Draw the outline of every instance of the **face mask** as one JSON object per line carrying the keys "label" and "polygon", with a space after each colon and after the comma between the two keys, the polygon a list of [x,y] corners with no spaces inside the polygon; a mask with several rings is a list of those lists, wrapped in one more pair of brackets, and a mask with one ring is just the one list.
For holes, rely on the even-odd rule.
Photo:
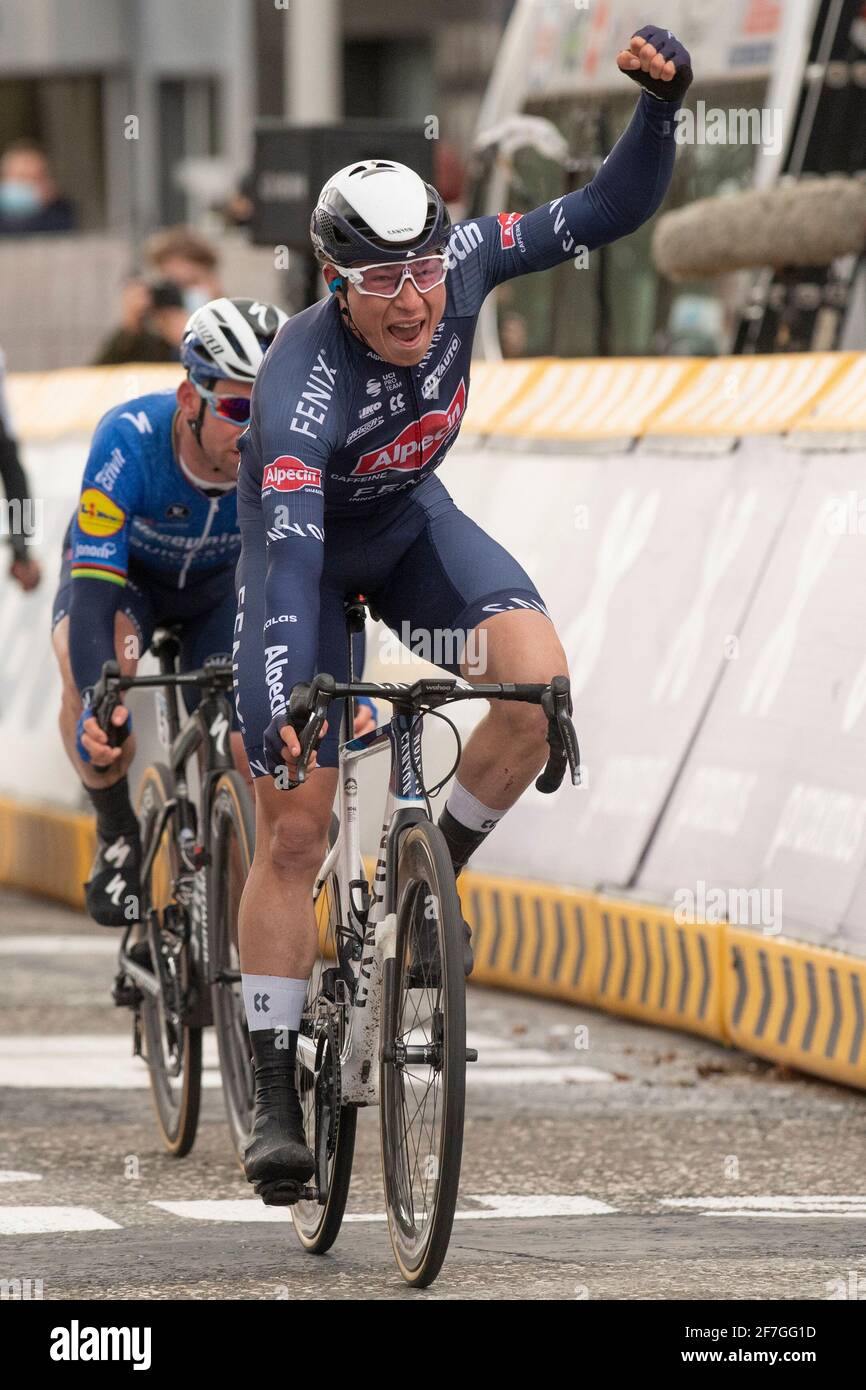
{"label": "face mask", "polygon": [[183,299],[184,307],[188,313],[192,313],[210,301],[212,297],[209,291],[200,286],[193,286],[183,291]]}
{"label": "face mask", "polygon": [[0,211],[10,216],[24,217],[35,213],[42,204],[37,189],[31,184],[25,181],[8,179],[0,182]]}

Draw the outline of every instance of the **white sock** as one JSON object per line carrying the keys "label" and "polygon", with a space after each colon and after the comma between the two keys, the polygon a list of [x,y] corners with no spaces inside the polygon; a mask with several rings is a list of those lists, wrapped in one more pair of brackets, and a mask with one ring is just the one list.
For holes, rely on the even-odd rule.
{"label": "white sock", "polygon": [[295,1032],[299,1030],[308,981],[284,977],[242,973],[242,984],[246,1017],[249,1030],[282,1029]]}
{"label": "white sock", "polygon": [[459,824],[469,830],[480,833],[489,833],[506,813],[503,809],[498,810],[487,807],[455,780],[446,802],[449,813]]}

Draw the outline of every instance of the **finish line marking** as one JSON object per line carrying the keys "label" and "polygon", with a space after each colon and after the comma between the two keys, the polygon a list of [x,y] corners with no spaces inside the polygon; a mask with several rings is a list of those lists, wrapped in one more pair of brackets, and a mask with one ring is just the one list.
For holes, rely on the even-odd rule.
{"label": "finish line marking", "polygon": [[[478,1210],[462,1209],[455,1212],[455,1220],[506,1220],[557,1217],[576,1217],[613,1214],[616,1209],[603,1202],[587,1197],[561,1194],[531,1195],[492,1194],[488,1195],[468,1195],[460,1201],[480,1203]],[[170,1201],[153,1201],[148,1204],[171,1214],[192,1220],[226,1222],[267,1223],[291,1221],[290,1209],[268,1207],[255,1198]],[[387,1219],[385,1212],[371,1213],[347,1213],[343,1219],[345,1223],[385,1223]]]}

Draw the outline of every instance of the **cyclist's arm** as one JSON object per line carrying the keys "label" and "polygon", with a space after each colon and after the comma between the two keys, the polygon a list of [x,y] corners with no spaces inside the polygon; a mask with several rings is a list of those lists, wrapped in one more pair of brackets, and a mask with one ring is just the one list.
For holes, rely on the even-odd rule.
{"label": "cyclist's arm", "polygon": [[589,184],[517,218],[510,214],[475,219],[483,240],[480,250],[483,262],[483,295],[496,285],[515,276],[555,266],[575,257],[581,247],[592,251],[634,231],[657,211],[669,187],[675,156],[675,114],[681,103],[662,101],[642,91],[629,125]]}
{"label": "cyclist's arm", "polygon": [[110,420],[101,422],[93,439],[70,536],[72,551],[69,645],[72,674],[85,703],[102,670],[103,662],[115,658],[115,616],[126,584],[130,522],[139,506],[140,471],[132,425],[128,430]]}
{"label": "cyclist's arm", "polygon": [[315,672],[319,632],[319,587],[324,561],[324,474],[330,446],[323,437],[290,432],[285,409],[286,394],[282,392],[271,397],[260,388],[254,395],[252,419],[248,437],[243,442],[257,473],[261,464],[261,503],[267,550],[265,597],[264,640],[270,709],[273,717],[282,711],[296,682],[311,680]]}
{"label": "cyclist's arm", "polygon": [[[20,460],[15,440],[7,431],[5,421],[0,413],[0,478],[9,504],[17,502],[22,514],[25,501],[30,497],[25,473]],[[23,529],[17,530],[9,526],[9,537],[11,548],[16,559],[24,559],[28,557],[28,548],[26,544]]]}

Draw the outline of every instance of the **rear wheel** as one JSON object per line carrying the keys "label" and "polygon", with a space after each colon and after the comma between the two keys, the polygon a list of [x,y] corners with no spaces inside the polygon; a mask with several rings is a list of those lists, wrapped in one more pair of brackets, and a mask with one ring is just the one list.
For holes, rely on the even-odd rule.
{"label": "rear wheel", "polygon": [[242,991],[238,939],[238,909],[243,888],[251,867],[255,838],[254,814],[247,785],[238,772],[231,770],[219,776],[212,799],[210,829],[210,863],[208,885],[208,935],[212,1006],[227,1118],[233,1146],[241,1164],[252,1126],[254,1109],[254,1074]]}
{"label": "rear wheel", "polygon": [[185,1021],[186,1007],[193,995],[195,984],[189,910],[176,902],[172,889],[180,870],[171,817],[160,827],[162,809],[173,796],[172,775],[163,764],[148,766],[138,790],[143,864],[155,842],[156,848],[150,872],[142,877],[141,923],[143,931],[153,927],[160,959],[152,964],[162,986],[158,995],[142,994],[141,1015],[143,1053],[149,1069],[151,1092],[161,1137],[168,1152],[177,1158],[189,1152],[195,1139],[200,1105],[202,1062],[202,1029]]}
{"label": "rear wheel", "polygon": [[401,1272],[409,1284],[423,1288],[435,1279],[447,1254],[459,1187],[464,1120],[466,1055],[465,989],[462,920],[452,864],[442,833],[427,820],[415,824],[401,837],[398,860],[395,955],[383,964],[382,1043],[380,1073],[380,1126],[385,1194],[391,1244]]}
{"label": "rear wheel", "polygon": [[[320,952],[311,974],[300,1031],[316,1045],[321,1064],[317,1077],[299,1062],[296,1072],[307,1140],[317,1159],[318,1202],[302,1201],[292,1207],[292,1217],[299,1240],[310,1253],[324,1254],[335,1242],[343,1219],[350,1185],[358,1108],[341,1104],[339,1059],[344,1047],[345,1011],[336,1004],[342,988],[336,982],[338,950],[346,920],[338,875],[333,871],[318,883],[314,898]],[[339,831],[339,820],[332,814],[328,848],[334,845]]]}

